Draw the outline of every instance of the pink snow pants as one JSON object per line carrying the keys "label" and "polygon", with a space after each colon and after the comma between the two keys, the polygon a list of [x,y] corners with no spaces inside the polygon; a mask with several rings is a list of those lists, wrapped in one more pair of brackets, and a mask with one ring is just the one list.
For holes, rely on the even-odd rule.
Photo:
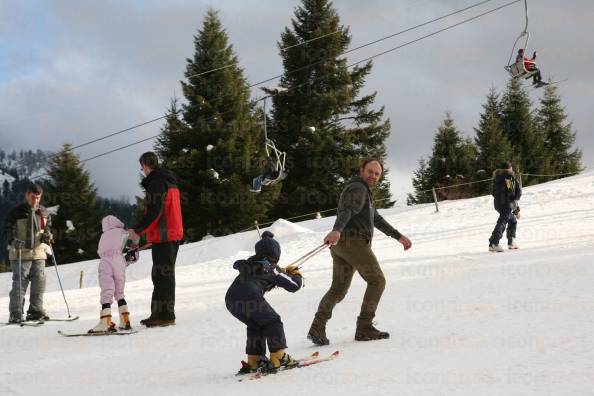
{"label": "pink snow pants", "polygon": [[124,298],[125,277],[126,263],[122,255],[117,255],[113,256],[107,256],[101,257],[98,270],[99,278],[99,285],[101,290],[100,299],[101,304],[112,304],[113,300],[117,301]]}

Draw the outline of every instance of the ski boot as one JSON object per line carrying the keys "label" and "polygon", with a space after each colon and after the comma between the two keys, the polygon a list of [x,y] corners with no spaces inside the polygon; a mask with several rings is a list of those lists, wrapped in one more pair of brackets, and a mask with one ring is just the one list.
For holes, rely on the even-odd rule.
{"label": "ski boot", "polygon": [[117,332],[115,325],[111,320],[112,317],[111,312],[111,308],[103,308],[100,313],[100,320],[98,324],[93,328],[88,331],[88,333],[102,333]]}
{"label": "ski boot", "polygon": [[123,330],[131,330],[132,328],[130,322],[129,314],[127,304],[125,304],[118,307],[119,315],[119,324],[118,329]]}
{"label": "ski boot", "polygon": [[298,366],[299,362],[291,357],[290,355],[286,353],[284,349],[282,349],[275,352],[270,352],[270,363],[271,365],[270,372],[275,372],[282,368],[292,368]]}
{"label": "ski boot", "polygon": [[25,321],[46,321],[50,319],[48,315],[42,312],[32,311],[28,311],[26,317]]}
{"label": "ski boot", "polygon": [[242,366],[240,370],[238,371],[236,375],[242,375],[257,372],[260,367],[261,363],[261,356],[259,355],[248,355],[248,357],[247,362],[242,360],[241,362]]}
{"label": "ski boot", "polygon": [[19,313],[11,313],[9,317],[8,324],[19,324],[23,322],[23,319],[21,314]]}

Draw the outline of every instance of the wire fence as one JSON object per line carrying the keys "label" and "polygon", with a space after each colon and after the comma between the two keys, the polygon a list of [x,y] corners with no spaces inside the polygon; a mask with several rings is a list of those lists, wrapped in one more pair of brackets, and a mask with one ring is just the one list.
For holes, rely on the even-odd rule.
{"label": "wire fence", "polygon": [[[493,177],[470,182],[454,184],[454,185],[435,187],[431,189],[418,191],[418,193],[424,193],[447,189],[456,188],[462,186],[470,185],[492,181]],[[335,211],[339,208],[335,207],[326,210],[316,211],[296,216],[286,218],[285,220],[293,220],[306,217],[311,217],[315,218],[320,216],[324,213]],[[575,172],[552,174],[516,173],[522,176],[545,177],[559,177],[575,175],[586,169],[585,167],[583,170]],[[246,232],[259,227],[271,225],[279,219],[269,221],[262,223],[255,221],[253,225],[242,230],[238,231],[238,233]],[[394,198],[385,198],[383,199],[375,200],[376,204],[378,202],[390,201]],[[415,206],[415,204],[407,205],[408,206]]]}

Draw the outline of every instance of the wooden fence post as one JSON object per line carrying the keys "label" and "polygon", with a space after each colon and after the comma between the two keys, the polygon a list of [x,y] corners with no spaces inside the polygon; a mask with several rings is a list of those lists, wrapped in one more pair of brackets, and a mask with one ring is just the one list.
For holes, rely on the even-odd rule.
{"label": "wooden fence post", "polygon": [[254,223],[256,229],[259,237],[260,236],[261,236],[259,228],[259,224],[257,220],[255,220]]}
{"label": "wooden fence post", "polygon": [[434,187],[433,186],[432,191],[434,200],[436,208],[436,212],[439,212],[438,202],[436,192]]}

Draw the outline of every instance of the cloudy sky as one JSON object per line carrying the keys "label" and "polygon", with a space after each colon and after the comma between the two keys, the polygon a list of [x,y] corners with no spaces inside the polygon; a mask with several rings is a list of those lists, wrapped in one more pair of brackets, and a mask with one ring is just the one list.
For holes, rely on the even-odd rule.
{"label": "cloudy sky", "polygon": [[[0,146],[5,149],[59,149],[64,142],[79,144],[163,115],[173,94],[179,96],[186,58],[193,55],[193,38],[209,6],[217,8],[250,83],[282,73],[281,64],[276,45],[281,31],[289,24],[299,0],[217,1],[147,0],[80,1],[2,0],[0,4]],[[400,199],[411,190],[410,178],[419,158],[430,153],[434,132],[448,110],[459,128],[468,137],[473,134],[486,93],[491,85],[502,91],[508,79],[503,69],[514,41],[524,25],[523,3],[517,3],[500,11],[376,59],[366,89],[378,92],[376,104],[385,106],[393,128],[388,144],[390,175],[394,195]],[[594,135],[591,128],[594,82],[591,71],[594,67],[594,2],[587,0],[529,0],[531,42],[528,51],[538,50],[540,68],[546,78],[570,79],[558,86],[563,103],[577,133],[577,146],[583,149],[585,166],[594,167]],[[353,47],[473,4],[479,0],[334,0],[343,24],[351,27]],[[139,194],[137,157],[152,147],[152,142],[147,142],[86,163],[102,196],[117,197]],[[349,54],[350,63],[365,58],[506,3],[511,0],[494,0],[489,3],[463,14]],[[161,124],[157,122],[76,151],[82,159],[158,134]],[[539,91],[533,90],[530,97],[538,104]]]}

